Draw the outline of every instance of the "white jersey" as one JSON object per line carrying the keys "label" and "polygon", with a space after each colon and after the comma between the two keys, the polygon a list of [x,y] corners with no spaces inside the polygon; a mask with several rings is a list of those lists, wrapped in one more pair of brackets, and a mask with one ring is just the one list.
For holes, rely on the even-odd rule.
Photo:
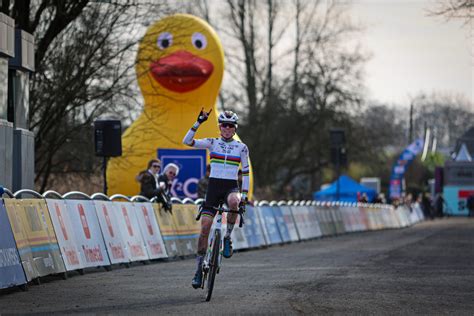
{"label": "white jersey", "polygon": [[238,180],[238,174],[239,166],[242,165],[242,192],[247,194],[249,186],[249,173],[248,150],[247,146],[243,143],[233,139],[227,141],[221,138],[215,138],[193,139],[198,126],[196,123],[188,132],[183,139],[184,144],[197,148],[204,149],[208,149],[210,153],[210,161],[211,169],[210,178]]}

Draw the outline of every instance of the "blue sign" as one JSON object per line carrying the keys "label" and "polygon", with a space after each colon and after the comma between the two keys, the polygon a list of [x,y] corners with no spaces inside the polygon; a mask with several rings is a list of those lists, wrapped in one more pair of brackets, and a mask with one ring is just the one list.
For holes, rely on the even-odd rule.
{"label": "blue sign", "polygon": [[205,175],[206,165],[206,156],[207,154],[205,149],[177,150],[179,149],[158,149],[158,157],[161,161],[163,170],[166,165],[170,163],[173,163],[179,166],[180,170],[178,176],[174,179],[171,190],[172,195],[176,197],[183,198],[188,197],[193,199],[197,199],[197,185],[199,180]]}
{"label": "blue sign", "polygon": [[253,206],[247,204],[246,208],[245,217],[244,215],[245,224],[243,227],[247,241],[248,241],[249,248],[257,247],[265,245],[265,240],[256,211]]}
{"label": "blue sign", "polygon": [[6,211],[3,205],[3,200],[0,200],[0,289],[14,286],[24,284],[26,283],[24,271],[20,262],[20,258],[18,252],[10,224]]}
{"label": "blue sign", "polygon": [[280,235],[283,242],[287,242],[291,241],[287,225],[284,219],[284,217],[282,211],[279,206],[274,206],[273,209],[273,213],[275,217]]}
{"label": "blue sign", "polygon": [[444,209],[444,213],[448,215],[465,216],[469,215],[469,211],[467,207],[467,199],[470,195],[474,195],[474,186],[455,186],[449,185],[444,187],[443,193],[445,201]]}
{"label": "blue sign", "polygon": [[261,212],[263,223],[265,226],[268,234],[269,242],[270,244],[274,244],[281,243],[282,241],[277,222],[273,213],[273,207],[269,206],[260,206],[259,208]]}

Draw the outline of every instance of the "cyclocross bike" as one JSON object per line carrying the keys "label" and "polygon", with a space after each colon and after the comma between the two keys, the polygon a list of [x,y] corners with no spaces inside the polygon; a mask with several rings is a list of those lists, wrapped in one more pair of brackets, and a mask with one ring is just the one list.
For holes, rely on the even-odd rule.
{"label": "cyclocross bike", "polygon": [[[238,211],[231,211],[224,207],[224,203],[220,203],[219,207],[215,207],[216,215],[213,234],[211,234],[207,253],[205,257],[204,257],[202,269],[203,275],[201,288],[203,289],[207,286],[206,301],[210,301],[214,287],[215,277],[219,272],[222,260],[223,246],[222,219],[222,215],[224,212],[229,213],[236,213],[240,215],[239,227],[241,228],[244,223],[243,214],[245,211],[245,206],[241,205]],[[196,220],[199,220],[201,215],[202,204],[200,210]]]}

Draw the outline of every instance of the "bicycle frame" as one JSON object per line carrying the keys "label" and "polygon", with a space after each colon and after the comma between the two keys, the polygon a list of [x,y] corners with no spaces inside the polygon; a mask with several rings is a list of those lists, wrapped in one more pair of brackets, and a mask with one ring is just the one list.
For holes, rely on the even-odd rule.
{"label": "bicycle frame", "polygon": [[[222,260],[223,243],[222,224],[222,217],[223,209],[218,211],[215,218],[215,223],[214,228],[215,229],[210,232],[210,236],[208,244],[208,249],[205,257],[203,261],[203,270],[205,271],[206,275],[209,270],[209,263],[211,259],[212,253],[213,243],[214,245],[215,233],[216,231],[220,231],[220,239],[221,237],[220,243],[218,261],[218,269],[220,268]],[[204,283],[203,281],[203,287],[204,285],[205,281]]]}

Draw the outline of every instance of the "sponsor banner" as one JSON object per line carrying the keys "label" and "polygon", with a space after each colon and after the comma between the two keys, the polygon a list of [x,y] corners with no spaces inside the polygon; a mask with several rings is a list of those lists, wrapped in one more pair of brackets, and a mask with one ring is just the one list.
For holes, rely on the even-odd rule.
{"label": "sponsor banner", "polygon": [[323,207],[322,212],[322,217],[324,224],[326,227],[326,235],[331,236],[331,235],[335,235],[337,232],[335,220],[334,220],[332,211],[331,210],[329,207]]}
{"label": "sponsor banner", "polygon": [[93,200],[95,209],[104,240],[111,264],[127,263],[132,260],[130,250],[126,245],[126,243],[122,236],[119,226],[119,222],[120,220],[119,215],[112,201]]}
{"label": "sponsor banner", "polygon": [[321,229],[321,234],[322,236],[326,236],[330,235],[330,230],[328,224],[327,226],[326,212],[323,206],[316,206],[316,216],[318,220],[319,226],[320,231]]}
{"label": "sponsor banner", "polygon": [[71,271],[84,268],[85,267],[75,235],[72,222],[69,215],[69,211],[64,200],[52,199],[46,199],[49,212],[56,235],[63,260],[67,271]]}
{"label": "sponsor banner", "polygon": [[94,202],[90,200],[64,200],[68,208],[71,221],[72,222],[77,244],[79,247],[80,251],[85,267],[93,267],[106,266],[111,264],[110,260],[107,253],[106,248],[97,215]]}
{"label": "sponsor banner", "polygon": [[118,221],[118,227],[123,239],[126,248],[130,254],[131,261],[141,261],[148,260],[149,258],[145,248],[145,243],[142,236],[135,211],[134,205],[129,202],[113,202],[117,216]]}
{"label": "sponsor banner", "polygon": [[389,197],[392,199],[399,199],[402,195],[402,184],[405,172],[416,156],[419,153],[423,150],[424,143],[424,139],[418,139],[411,144],[401,153],[399,157],[394,163],[392,167],[392,171],[390,179],[389,188]]}
{"label": "sponsor banner", "polygon": [[21,285],[26,283],[25,273],[21,264],[19,253],[15,243],[12,229],[5,209],[3,205],[3,201],[0,201],[0,289]]}
{"label": "sponsor banner", "polygon": [[295,224],[300,240],[305,240],[313,237],[312,231],[313,227],[311,217],[309,213],[308,208],[301,206],[290,206],[294,220],[295,220]]}
{"label": "sponsor banner", "polygon": [[352,206],[348,208],[351,210],[355,221],[355,231],[363,231],[367,230],[364,219],[364,216],[360,210],[357,206]]}
{"label": "sponsor banner", "polygon": [[[13,215],[17,223],[15,225],[23,227],[23,236],[16,241],[22,246],[18,248],[23,263],[22,253],[26,252],[26,266],[32,265],[34,270],[33,275],[40,277],[52,274],[62,273],[66,271],[63,259],[60,253],[59,247],[49,213],[45,201],[41,199],[25,199],[13,201],[15,205],[13,209],[14,216],[8,209],[8,204],[6,204],[8,215]],[[31,273],[31,267],[24,267],[26,273],[27,268]],[[28,247],[24,247],[25,243]],[[10,222],[14,221],[11,218]],[[15,229],[14,234],[16,239]]]}
{"label": "sponsor banner", "polygon": [[178,176],[173,181],[171,191],[173,196],[181,198],[190,197],[188,198],[197,199],[197,185],[200,179],[205,176],[206,166],[206,149],[191,149],[187,150],[173,149],[158,149],[158,157],[161,161],[163,167],[169,163],[173,163],[179,166],[180,170]]}
{"label": "sponsor banner", "polygon": [[355,231],[353,215],[351,211],[351,208],[345,207],[341,207],[339,210],[342,216],[343,224],[344,224],[344,228],[346,232],[351,232]]}
{"label": "sponsor banner", "polygon": [[[245,234],[244,228],[243,228],[247,223],[247,219],[245,215],[244,216],[244,225],[241,229],[239,226],[240,222],[240,216],[237,216],[236,222],[233,229],[231,236],[232,241],[233,249],[245,249],[249,248],[249,244]],[[223,235],[225,235],[226,231],[227,230],[223,230]],[[229,214],[224,214],[227,215]]]}
{"label": "sponsor banner", "polygon": [[282,241],[279,231],[277,223],[275,217],[273,213],[273,207],[269,206],[261,206],[257,208],[259,209],[263,225],[266,229],[266,237],[269,244],[274,244],[281,243]]}
{"label": "sponsor banner", "polygon": [[446,204],[444,207],[444,213],[449,215],[462,216],[468,216],[469,212],[467,205],[467,200],[470,195],[474,195],[474,186],[458,186],[450,185],[448,186],[444,186],[443,193]]}
{"label": "sponsor banner", "polygon": [[309,223],[310,221],[309,234],[310,238],[314,238],[322,236],[321,230],[320,228],[318,216],[316,212],[316,207],[314,206],[302,206],[300,207],[305,208],[308,215]]}
{"label": "sponsor banner", "polygon": [[424,220],[424,215],[422,211],[421,206],[419,203],[415,203],[413,206],[414,211],[418,214],[418,217],[420,221]]}
{"label": "sponsor banner", "polygon": [[336,229],[336,234],[344,234],[345,232],[344,224],[341,212],[340,213],[339,207],[331,207],[330,209],[335,227]]}
{"label": "sponsor banner", "polygon": [[[295,222],[293,216],[291,207],[289,206],[284,205],[279,207],[281,211],[282,215],[288,231],[290,241],[298,241],[299,239],[297,230]],[[319,224],[318,227],[319,229]]]}
{"label": "sponsor banner", "polygon": [[272,211],[276,221],[278,230],[281,238],[282,242],[289,242],[291,241],[287,225],[282,212],[279,206],[272,206]]}
{"label": "sponsor banner", "polygon": [[396,207],[396,214],[398,218],[402,228],[405,227],[407,227],[409,225],[407,215],[402,207],[398,207],[397,209]]}
{"label": "sponsor banner", "polygon": [[25,225],[23,222],[23,217],[20,217],[20,210],[17,211],[17,204],[18,200],[14,199],[5,199],[4,203],[14,236],[16,245],[20,255],[21,263],[25,272],[26,277],[28,282],[40,276],[39,272],[36,268],[34,263],[32,251],[30,245],[28,241],[28,237],[26,231]]}
{"label": "sponsor banner", "polygon": [[[175,222],[174,222],[172,213],[165,211],[161,204],[157,203],[152,204],[154,210],[155,216],[159,225],[162,238],[163,238],[164,243],[168,257],[174,257],[179,255],[178,251],[177,236],[177,231]],[[173,205],[173,209],[176,207]]]}
{"label": "sponsor banner", "polygon": [[255,208],[250,205],[246,206],[245,220],[245,224],[243,227],[248,244],[248,247],[251,248],[263,246],[266,244],[261,222]]}
{"label": "sponsor banner", "polygon": [[197,243],[199,236],[201,228],[200,222],[196,221],[196,217],[198,212],[198,206],[193,204],[174,204],[173,207],[173,219],[175,223],[176,227],[176,236],[174,237],[177,241],[178,254],[182,256],[194,254],[197,252]]}
{"label": "sponsor banner", "polygon": [[166,258],[167,256],[165,246],[163,241],[155,214],[151,203],[133,203],[138,222],[149,258],[151,259]]}

